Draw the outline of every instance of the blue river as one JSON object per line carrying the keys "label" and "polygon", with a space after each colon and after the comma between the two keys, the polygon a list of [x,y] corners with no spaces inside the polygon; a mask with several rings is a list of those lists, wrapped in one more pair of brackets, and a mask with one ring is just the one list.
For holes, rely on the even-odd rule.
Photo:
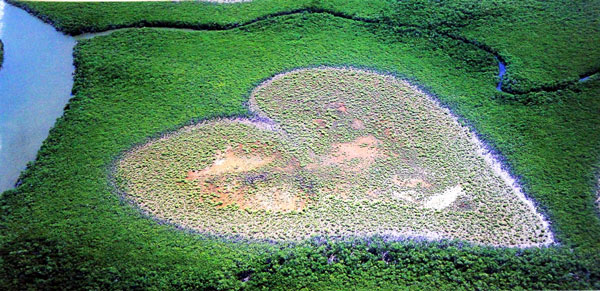
{"label": "blue river", "polygon": [[52,27],[18,8],[0,1],[0,38],[4,44],[4,61],[0,70],[0,192],[12,188],[29,161],[34,160],[37,152],[57,118],[61,116],[64,108],[71,96],[74,69],[72,53],[76,40],[57,31]]}

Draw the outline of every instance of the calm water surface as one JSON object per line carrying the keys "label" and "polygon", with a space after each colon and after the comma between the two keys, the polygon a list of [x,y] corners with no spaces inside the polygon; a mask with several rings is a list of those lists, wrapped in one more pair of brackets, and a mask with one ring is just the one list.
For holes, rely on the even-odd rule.
{"label": "calm water surface", "polygon": [[0,71],[0,192],[12,188],[28,162],[35,159],[37,151],[58,117],[62,115],[64,107],[71,96],[70,92],[73,84],[72,75],[74,71],[72,54],[72,50],[76,42],[74,38],[66,36],[58,32],[51,26],[46,24],[22,10],[0,1],[0,38],[4,44],[4,62]]}

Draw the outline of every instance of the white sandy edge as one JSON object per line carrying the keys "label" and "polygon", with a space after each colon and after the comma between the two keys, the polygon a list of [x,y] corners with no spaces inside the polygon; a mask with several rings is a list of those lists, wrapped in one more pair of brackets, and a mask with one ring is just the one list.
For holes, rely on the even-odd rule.
{"label": "white sandy edge", "polygon": [[471,132],[471,141],[477,145],[477,152],[500,178],[504,181],[506,185],[510,186],[517,197],[525,203],[530,210],[534,212],[546,230],[547,235],[544,241],[541,245],[555,244],[555,240],[551,231],[549,222],[542,214],[538,212],[532,200],[528,199],[525,195],[517,181],[502,167],[502,163],[496,158],[488,147]]}
{"label": "white sandy edge", "polygon": [[[528,199],[525,195],[516,179],[510,175],[510,173],[504,169],[503,165],[486,144],[478,138],[474,131],[470,128],[465,126],[461,126],[466,132],[469,137],[471,142],[476,146],[477,154],[484,159],[485,163],[491,168],[493,172],[501,178],[507,186],[511,188],[513,193],[537,216],[545,230],[547,235],[543,243],[535,244],[518,245],[522,247],[547,246],[556,243],[554,236],[551,230],[549,221],[539,212],[537,210],[532,200]],[[443,105],[437,100],[417,87],[409,84],[410,87],[422,94],[431,101],[448,113],[454,121],[460,124],[458,118],[450,109]]]}

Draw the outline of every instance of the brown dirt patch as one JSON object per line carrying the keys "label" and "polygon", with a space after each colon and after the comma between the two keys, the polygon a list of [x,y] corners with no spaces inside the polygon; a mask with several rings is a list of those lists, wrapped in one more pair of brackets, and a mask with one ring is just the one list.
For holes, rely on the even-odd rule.
{"label": "brown dirt patch", "polygon": [[358,164],[350,170],[352,171],[361,170],[369,167],[374,162],[375,158],[382,156],[378,148],[380,141],[371,135],[359,137],[353,141],[345,143],[338,143],[333,145],[333,151],[327,156],[322,159],[322,165],[326,166],[343,164],[352,160],[357,159],[359,160]]}
{"label": "brown dirt patch", "polygon": [[345,104],[343,103],[332,103],[327,106],[330,108],[334,108],[338,111],[345,114],[348,114],[348,110]]}
{"label": "brown dirt patch", "polygon": [[[203,193],[208,193],[210,201],[214,202],[217,209],[235,205],[241,209],[266,210],[283,212],[300,211],[306,207],[307,202],[305,193],[300,189],[296,189],[285,183],[272,186],[260,183],[267,180],[269,175],[277,173],[292,175],[302,168],[297,159],[292,159],[284,165],[272,168],[267,168],[270,164],[279,159],[278,155],[266,155],[257,150],[245,151],[243,144],[233,147],[227,147],[223,152],[217,152],[215,160],[211,165],[201,170],[188,172],[187,179],[196,181],[201,188]],[[333,144],[331,152],[325,156],[317,159],[321,161],[307,165],[305,169],[317,168],[333,165],[342,165],[342,170],[349,174],[369,168],[376,158],[382,156],[378,147],[382,143],[372,135],[358,137],[350,142]],[[260,174],[252,171],[265,167],[269,173]],[[372,200],[379,195],[374,191],[369,191],[368,195]],[[338,187],[347,188],[351,185],[338,185]],[[333,191],[341,195],[344,191]],[[346,165],[351,161],[356,161],[351,165]],[[230,174],[237,174],[232,177]]]}
{"label": "brown dirt patch", "polygon": [[301,168],[300,163],[297,158],[291,158],[289,162],[284,166],[275,168],[273,171],[276,172],[290,173],[294,173],[296,171]]}
{"label": "brown dirt patch", "polygon": [[[216,203],[216,208],[224,208],[236,204],[240,209],[265,210],[288,212],[293,210],[300,211],[306,206],[305,198],[292,194],[299,191],[292,191],[292,187],[284,184],[283,188],[271,187],[259,187],[259,189],[251,189],[254,185],[268,179],[268,173],[259,174],[249,172],[267,166],[280,157],[276,155],[265,155],[256,150],[244,151],[244,145],[239,145],[234,148],[229,146],[222,152],[217,152],[215,162],[201,171],[188,171],[187,180],[195,180],[201,188],[203,193],[210,195],[208,199],[201,199],[201,201],[208,200]],[[279,172],[292,173],[300,167],[297,159],[292,159],[286,166],[270,169],[271,173]],[[232,177],[227,174],[237,174],[242,174]]]}

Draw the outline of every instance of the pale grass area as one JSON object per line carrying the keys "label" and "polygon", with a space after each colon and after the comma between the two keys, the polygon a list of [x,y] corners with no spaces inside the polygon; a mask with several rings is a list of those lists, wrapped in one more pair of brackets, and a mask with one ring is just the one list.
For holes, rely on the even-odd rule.
{"label": "pale grass area", "polygon": [[314,235],[349,236],[385,235],[395,237],[455,238],[488,245],[528,247],[552,244],[554,240],[548,223],[495,156],[468,128],[461,126],[456,117],[434,99],[402,80],[369,71],[344,68],[315,68],[297,70],[275,76],[259,85],[249,97],[249,108],[254,114],[253,118],[217,119],[186,127],[131,150],[117,165],[117,175],[125,180],[123,186],[129,198],[150,214],[188,228],[224,236],[237,235],[253,239],[284,240],[302,240]]}

